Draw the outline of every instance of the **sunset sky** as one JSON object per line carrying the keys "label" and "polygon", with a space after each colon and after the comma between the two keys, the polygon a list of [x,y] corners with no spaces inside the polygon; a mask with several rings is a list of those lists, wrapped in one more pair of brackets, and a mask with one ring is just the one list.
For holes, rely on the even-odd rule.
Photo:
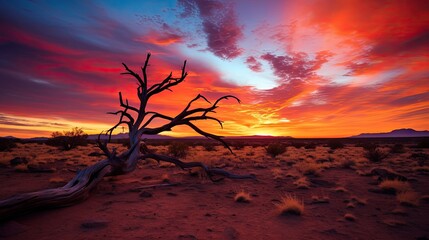
{"label": "sunset sky", "polygon": [[[119,110],[118,94],[119,90],[133,103],[137,103],[135,80],[122,74],[122,61],[139,73],[148,52],[153,53],[148,71],[150,84],[156,83],[166,77],[170,71],[177,74],[184,60],[188,61],[188,76],[184,83],[161,95],[154,97],[149,109],[173,116],[180,112],[189,101],[200,93],[211,100],[226,94],[233,94],[242,100],[241,105],[232,100],[224,101],[215,115],[224,121],[224,129],[214,122],[201,122],[197,125],[210,132],[224,136],[239,135],[266,135],[304,137],[345,137],[365,132],[385,132],[400,128],[429,129],[429,1],[338,0],[256,1],[181,0],[177,1],[0,1],[0,136],[12,135],[18,137],[50,136],[51,132],[68,130],[77,125],[91,134],[106,130],[117,122],[117,117],[104,113]],[[174,136],[196,135],[190,128],[180,127],[167,134]]]}

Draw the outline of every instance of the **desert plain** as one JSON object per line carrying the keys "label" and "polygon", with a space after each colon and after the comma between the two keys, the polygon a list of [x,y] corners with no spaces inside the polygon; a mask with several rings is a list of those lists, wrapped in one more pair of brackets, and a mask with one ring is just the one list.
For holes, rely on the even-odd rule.
{"label": "desert plain", "polygon": [[[187,141],[186,157],[180,158],[184,161],[201,161],[212,167],[216,167],[238,174],[254,174],[257,179],[225,179],[213,182],[198,169],[183,170],[169,163],[160,163],[150,160],[140,162],[137,170],[127,175],[106,177],[86,200],[66,208],[45,209],[15,217],[0,224],[0,238],[9,239],[429,239],[429,169],[428,148],[416,148],[417,141],[404,141],[400,142],[378,140],[362,143],[357,140],[331,147],[328,140],[294,142],[287,139],[275,141],[286,145],[286,151],[274,157],[267,154],[267,148],[273,140],[255,142],[242,140],[231,143],[233,154],[223,147],[204,141]],[[62,186],[72,179],[77,171],[102,159],[96,146],[91,144],[66,151],[40,143],[18,143],[16,148],[0,153],[0,200],[15,194]],[[379,161],[372,161],[364,144],[375,144],[384,157]],[[158,153],[169,155],[169,142],[152,144],[148,141],[149,147]],[[112,144],[119,152],[127,149],[122,144]]]}

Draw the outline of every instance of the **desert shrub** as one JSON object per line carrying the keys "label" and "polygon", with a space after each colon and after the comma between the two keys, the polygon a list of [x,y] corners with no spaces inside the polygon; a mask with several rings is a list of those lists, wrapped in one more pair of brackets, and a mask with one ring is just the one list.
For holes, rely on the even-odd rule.
{"label": "desert shrub", "polygon": [[269,155],[273,158],[277,157],[276,156],[281,154],[285,152],[287,148],[285,144],[279,143],[271,143],[265,148],[268,155]]}
{"label": "desert shrub", "polygon": [[277,204],[277,207],[280,213],[280,215],[302,215],[304,211],[304,203],[296,198],[296,196],[289,195],[285,195],[281,200],[279,204]]}
{"label": "desert shrub", "polygon": [[313,142],[309,142],[311,143],[306,143],[304,147],[306,149],[315,149],[317,146],[317,144]]}
{"label": "desert shrub", "polygon": [[306,143],[300,142],[294,142],[294,141],[290,143],[290,146],[295,147],[293,148],[299,149],[306,146]]}
{"label": "desert shrub", "polygon": [[404,145],[402,144],[394,144],[390,149],[390,153],[404,153],[405,151]]}
{"label": "desert shrub", "polygon": [[332,140],[331,140],[327,143],[327,147],[328,147],[333,150],[337,149],[344,148],[344,145],[340,140],[334,139]]}
{"label": "desert shrub", "polygon": [[377,148],[371,148],[366,151],[364,155],[369,161],[374,162],[380,162],[387,157],[387,154],[381,150]]}
{"label": "desert shrub", "polygon": [[5,138],[0,138],[0,151],[8,151],[17,146],[15,142],[11,139]]}
{"label": "desert shrub", "polygon": [[308,175],[319,176],[321,171],[322,166],[323,165],[312,162],[301,162],[297,164],[296,163],[296,168],[304,175]]}
{"label": "desert shrub", "polygon": [[380,183],[379,186],[383,191],[390,193],[398,193],[402,192],[411,191],[411,187],[408,182],[402,181],[396,179],[394,180],[385,180]]}
{"label": "desert shrub", "polygon": [[207,151],[215,151],[216,149],[215,147],[216,145],[212,143],[205,143],[201,145],[203,146],[202,147]]}
{"label": "desert shrub", "polygon": [[181,142],[172,142],[168,147],[168,152],[169,154],[179,158],[182,158],[186,156],[188,152],[190,146],[185,143]]}
{"label": "desert shrub", "polygon": [[245,143],[241,141],[238,141],[236,142],[232,145],[235,150],[239,150],[244,148],[245,147]]}
{"label": "desert shrub", "polygon": [[88,135],[81,129],[83,128],[74,127],[71,131],[57,132],[52,133],[52,137],[51,138],[47,140],[46,144],[51,146],[55,146],[58,147],[63,150],[70,150],[77,147],[78,146],[86,146],[87,144],[87,139]]}

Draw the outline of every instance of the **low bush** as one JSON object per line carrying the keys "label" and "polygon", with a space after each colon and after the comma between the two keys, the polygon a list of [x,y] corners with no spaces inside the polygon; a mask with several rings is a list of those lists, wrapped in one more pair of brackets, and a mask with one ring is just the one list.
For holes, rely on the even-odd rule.
{"label": "low bush", "polygon": [[203,148],[207,151],[215,151],[216,149],[215,147],[216,145],[212,143],[205,143],[201,145],[203,146]]}
{"label": "low bush", "polygon": [[371,148],[366,151],[364,155],[370,162],[380,162],[387,157],[387,154],[381,150],[377,148]]}
{"label": "low bush", "polygon": [[327,148],[328,147],[333,150],[340,149],[340,148],[344,148],[344,144],[339,140],[335,139],[334,140],[330,140],[327,144]]}
{"label": "low bush", "polygon": [[185,143],[181,142],[173,142],[169,145],[168,150],[168,152],[169,154],[175,156],[173,157],[181,158],[186,157],[186,156],[188,153],[189,147],[190,146]]}
{"label": "low bush", "polygon": [[282,153],[286,152],[287,148],[285,144],[279,143],[271,143],[266,147],[266,151],[268,155],[269,155],[273,158],[274,158],[278,155],[282,154]]}
{"label": "low bush", "polygon": [[83,128],[74,127],[71,131],[57,132],[52,133],[52,138],[48,139],[46,143],[47,145],[54,146],[58,147],[63,150],[70,150],[77,147],[78,146],[86,146],[87,144],[87,139],[88,135],[81,129]]}

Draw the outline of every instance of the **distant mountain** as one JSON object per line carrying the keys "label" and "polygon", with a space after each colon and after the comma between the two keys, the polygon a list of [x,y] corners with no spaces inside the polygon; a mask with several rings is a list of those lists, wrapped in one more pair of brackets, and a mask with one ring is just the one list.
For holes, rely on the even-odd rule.
{"label": "distant mountain", "polygon": [[364,133],[354,136],[350,137],[353,138],[380,138],[399,137],[429,137],[429,131],[417,131],[413,129],[407,128],[405,129],[397,129],[390,132],[384,133]]}

